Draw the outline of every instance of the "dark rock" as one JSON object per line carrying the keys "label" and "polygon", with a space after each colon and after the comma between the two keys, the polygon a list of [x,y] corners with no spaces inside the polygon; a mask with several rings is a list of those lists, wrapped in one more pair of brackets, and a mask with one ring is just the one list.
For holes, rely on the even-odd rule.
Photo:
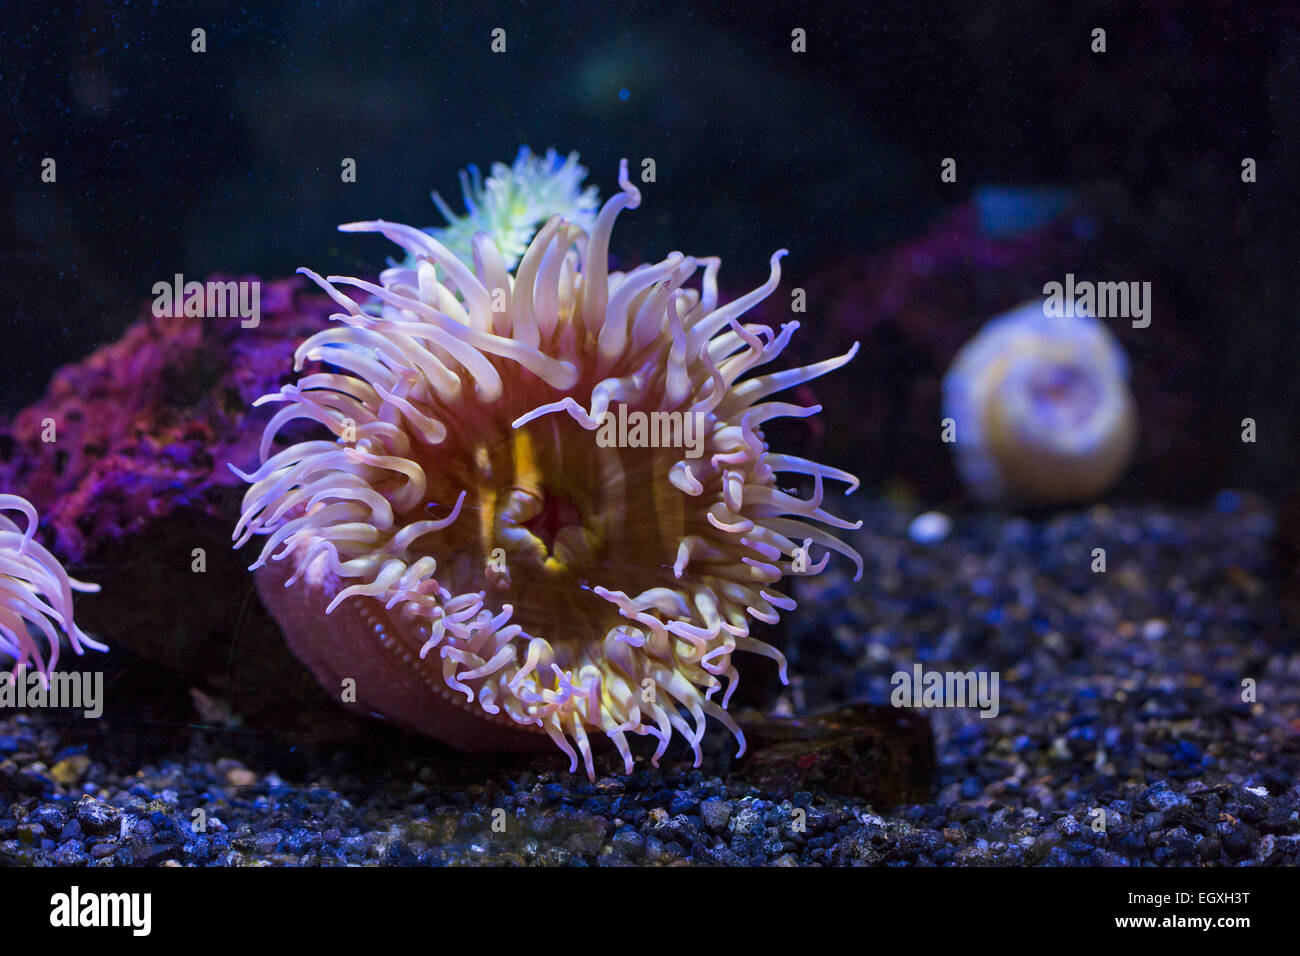
{"label": "dark rock", "polygon": [[726,830],[732,811],[731,806],[723,799],[713,798],[704,801],[700,804],[701,816],[705,826],[715,833]]}
{"label": "dark rock", "polygon": [[624,825],[615,832],[611,841],[614,848],[632,860],[638,859],[645,850],[645,840],[637,829],[630,825]]}
{"label": "dark rock", "polygon": [[104,834],[117,830],[117,820],[121,813],[116,807],[101,803],[93,797],[83,796],[81,800],[77,800],[77,820],[88,834]]}
{"label": "dark rock", "polygon": [[873,705],[856,705],[798,718],[784,718],[747,716],[743,720],[751,748],[740,769],[741,776],[763,791],[786,796],[809,789],[856,797],[884,805],[929,799],[935,760],[928,719],[913,711]]}
{"label": "dark rock", "polygon": [[[273,622],[254,599],[240,613],[240,654],[229,654],[231,595],[250,593],[249,556],[232,551],[229,532],[238,516],[243,483],[228,468],[253,465],[266,411],[252,409],[253,400],[278,387],[292,368],[292,353],[303,338],[325,327],[334,304],[296,278],[264,284],[261,323],[255,331],[242,329],[238,318],[193,320],[154,317],[148,307],[120,340],[57,372],[43,398],[0,426],[0,488],[21,488],[42,515],[42,533],[62,560],[93,566],[102,592],[77,597],[77,623],[115,648],[124,647],[206,689],[217,707],[283,732],[357,733],[361,723],[334,705],[289,652]],[[200,546],[206,554],[205,587],[195,587],[191,551]],[[58,423],[58,445],[41,440],[46,418]],[[114,595],[151,593],[153,600],[125,601]],[[121,683],[111,700],[132,698]]]}

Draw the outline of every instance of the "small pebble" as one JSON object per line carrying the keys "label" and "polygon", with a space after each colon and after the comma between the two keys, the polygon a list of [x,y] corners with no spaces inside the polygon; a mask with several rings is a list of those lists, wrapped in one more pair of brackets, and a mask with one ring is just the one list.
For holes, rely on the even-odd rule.
{"label": "small pebble", "polygon": [[911,522],[908,528],[908,535],[914,541],[921,544],[934,544],[944,541],[952,531],[952,521],[947,515],[937,511],[921,513]]}

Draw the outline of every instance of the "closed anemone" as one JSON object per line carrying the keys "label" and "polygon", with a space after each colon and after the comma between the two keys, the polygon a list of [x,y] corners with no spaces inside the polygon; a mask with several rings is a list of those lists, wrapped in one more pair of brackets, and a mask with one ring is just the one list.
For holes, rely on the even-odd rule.
{"label": "closed anemone", "polygon": [[944,415],[953,421],[957,467],[967,488],[976,499],[988,502],[1052,504],[1085,501],[1103,492],[1121,476],[1131,457],[1137,434],[1135,404],[1128,385],[1128,365],[1119,343],[1097,319],[1084,316],[1046,316],[1040,303],[1030,303],[989,321],[958,353],[944,379]]}

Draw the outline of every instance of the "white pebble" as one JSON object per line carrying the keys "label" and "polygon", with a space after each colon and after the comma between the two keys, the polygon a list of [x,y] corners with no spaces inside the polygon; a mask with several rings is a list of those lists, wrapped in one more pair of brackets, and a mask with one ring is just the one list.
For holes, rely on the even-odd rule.
{"label": "white pebble", "polygon": [[918,515],[909,525],[908,533],[912,540],[922,544],[932,544],[942,541],[947,538],[952,529],[952,520],[946,515],[935,510]]}
{"label": "white pebble", "polygon": [[1148,640],[1160,640],[1167,632],[1167,626],[1166,622],[1160,619],[1151,619],[1146,621],[1143,627],[1142,632],[1143,637]]}

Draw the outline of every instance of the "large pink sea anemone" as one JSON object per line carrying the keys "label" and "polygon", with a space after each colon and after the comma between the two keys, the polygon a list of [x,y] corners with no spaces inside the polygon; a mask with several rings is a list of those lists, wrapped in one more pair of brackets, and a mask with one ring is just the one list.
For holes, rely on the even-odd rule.
{"label": "large pink sea anemone", "polygon": [[[630,733],[657,738],[656,762],[677,730],[699,756],[708,716],[745,738],[725,708],[738,680],[733,652],[750,650],[786,665],[781,653],[751,634],[752,620],[773,624],[796,603],[776,589],[786,574],[819,572],[834,549],[861,566],[860,556],[825,528],[856,528],[822,509],[824,480],[858,484],[847,472],[768,450],[762,426],[776,417],[814,415],[818,410],[766,398],[844,365],[856,351],[804,368],[747,375],[779,356],[799,324],[742,326],[738,318],[778,287],[782,251],[772,256],[769,281],[729,304],[718,303],[718,260],[673,253],[661,262],[611,274],[606,257],[618,212],[641,202],[622,163],[619,192],[604,204],[590,233],[556,215],[532,239],[512,275],[490,235],[474,236],[472,268],[422,231],[381,220],[343,225],[342,232],[381,232],[413,258],[371,282],[304,271],[338,302],[337,326],[310,337],[296,352],[297,381],[262,399],[282,406],[267,425],[235,535],[237,545],[267,535],[254,567],[260,593],[294,650],[324,684],[361,708],[464,748],[502,746],[543,732],[592,776],[591,731],[607,734],[631,771]],[[316,421],[334,436],[275,450],[280,430],[296,418]],[[811,476],[810,499],[777,487],[782,472]],[[699,289],[684,287],[703,268]],[[339,285],[365,293],[355,301]]]}

